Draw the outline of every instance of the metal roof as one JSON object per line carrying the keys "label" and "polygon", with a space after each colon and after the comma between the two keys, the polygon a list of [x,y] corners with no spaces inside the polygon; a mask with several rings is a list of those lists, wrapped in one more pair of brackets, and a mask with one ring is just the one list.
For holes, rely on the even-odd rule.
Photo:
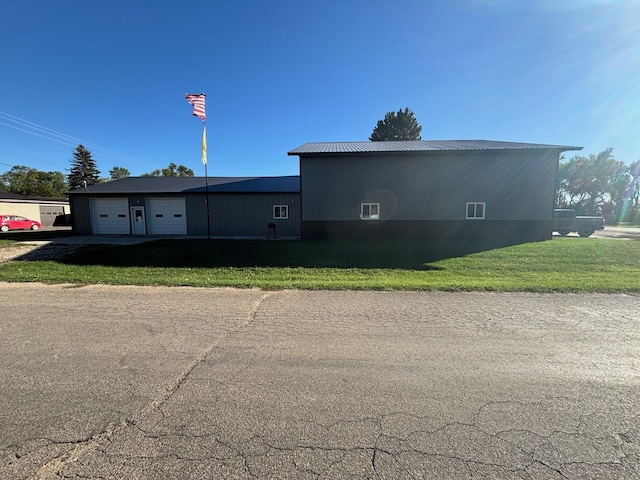
{"label": "metal roof", "polygon": [[30,203],[68,203],[68,200],[65,198],[43,197],[36,197],[19,194],[8,192],[0,192],[0,201],[3,201],[15,203],[23,202]]}
{"label": "metal roof", "polygon": [[511,142],[480,140],[431,140],[427,141],[385,141],[375,142],[367,141],[345,142],[310,142],[288,152],[289,155],[340,154],[367,153],[393,153],[416,152],[497,150],[553,149],[562,151],[575,150],[581,150],[583,147]]}
{"label": "metal roof", "polygon": [[25,195],[13,193],[11,192],[0,192],[0,199],[24,200],[29,200],[32,198]]}
{"label": "metal roof", "polygon": [[[206,192],[205,177],[128,177],[121,179],[89,186],[85,188],[79,187],[66,193],[70,195],[83,194],[125,194],[178,193],[202,193]],[[283,176],[281,177],[207,177],[208,189],[209,193],[300,193],[300,176]]]}

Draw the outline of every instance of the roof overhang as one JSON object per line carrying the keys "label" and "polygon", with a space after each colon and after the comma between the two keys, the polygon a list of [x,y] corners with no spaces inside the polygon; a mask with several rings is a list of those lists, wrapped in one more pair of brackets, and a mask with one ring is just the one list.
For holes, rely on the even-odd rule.
{"label": "roof overhang", "polygon": [[442,140],[434,141],[425,141],[353,142],[310,142],[288,152],[288,155],[309,156],[360,156],[381,155],[425,154],[441,152],[479,152],[530,150],[554,150],[559,152],[582,149],[582,147],[561,145],[556,145],[480,140]]}

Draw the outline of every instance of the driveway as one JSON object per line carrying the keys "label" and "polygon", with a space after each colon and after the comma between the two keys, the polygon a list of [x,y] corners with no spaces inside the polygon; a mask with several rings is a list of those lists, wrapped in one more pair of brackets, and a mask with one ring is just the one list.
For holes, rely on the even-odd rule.
{"label": "driveway", "polygon": [[612,227],[606,226],[605,229],[594,232],[594,235],[600,237],[619,238],[640,239],[640,228],[636,227]]}
{"label": "driveway", "polygon": [[640,298],[626,295],[548,295],[491,293],[327,292],[100,286],[47,286],[36,284],[0,284],[0,302],[3,306],[0,341],[0,478],[392,478],[640,478],[640,327]]}
{"label": "driveway", "polygon": [[[592,236],[599,238],[605,238],[628,239],[640,240],[640,227],[620,227],[606,226],[605,229],[595,231]],[[578,233],[569,233],[567,237],[579,237]],[[559,238],[562,236],[555,232],[553,234],[553,238]]]}
{"label": "driveway", "polygon": [[122,235],[75,235],[72,236],[38,240],[32,239],[21,241],[10,247],[0,249],[0,263],[17,258],[36,260],[55,258],[59,258],[80,248],[95,245],[132,245],[164,239],[205,238],[193,236],[189,237],[185,236],[144,236]]}

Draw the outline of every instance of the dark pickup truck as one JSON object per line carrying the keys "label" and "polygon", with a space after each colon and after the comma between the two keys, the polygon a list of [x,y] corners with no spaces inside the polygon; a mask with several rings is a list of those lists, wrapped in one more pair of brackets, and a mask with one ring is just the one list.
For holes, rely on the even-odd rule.
{"label": "dark pickup truck", "polygon": [[605,225],[605,221],[603,217],[595,216],[576,216],[575,211],[570,209],[554,209],[554,222],[553,231],[557,232],[561,235],[566,235],[571,232],[576,232],[582,237],[588,237],[596,230],[604,229]]}

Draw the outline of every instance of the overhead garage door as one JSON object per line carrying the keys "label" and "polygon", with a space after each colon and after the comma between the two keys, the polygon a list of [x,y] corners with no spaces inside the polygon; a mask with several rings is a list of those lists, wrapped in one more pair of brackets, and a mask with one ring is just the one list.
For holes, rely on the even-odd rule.
{"label": "overhead garage door", "polygon": [[93,234],[130,234],[129,209],[128,198],[101,198],[99,199],[91,199],[91,207]]}
{"label": "overhead garage door", "polygon": [[65,225],[67,220],[65,218],[68,213],[69,207],[64,205],[40,205],[40,221],[42,226]]}
{"label": "overhead garage door", "polygon": [[187,232],[185,201],[183,197],[153,197],[146,200],[147,209],[148,229],[150,234],[186,234]]}

